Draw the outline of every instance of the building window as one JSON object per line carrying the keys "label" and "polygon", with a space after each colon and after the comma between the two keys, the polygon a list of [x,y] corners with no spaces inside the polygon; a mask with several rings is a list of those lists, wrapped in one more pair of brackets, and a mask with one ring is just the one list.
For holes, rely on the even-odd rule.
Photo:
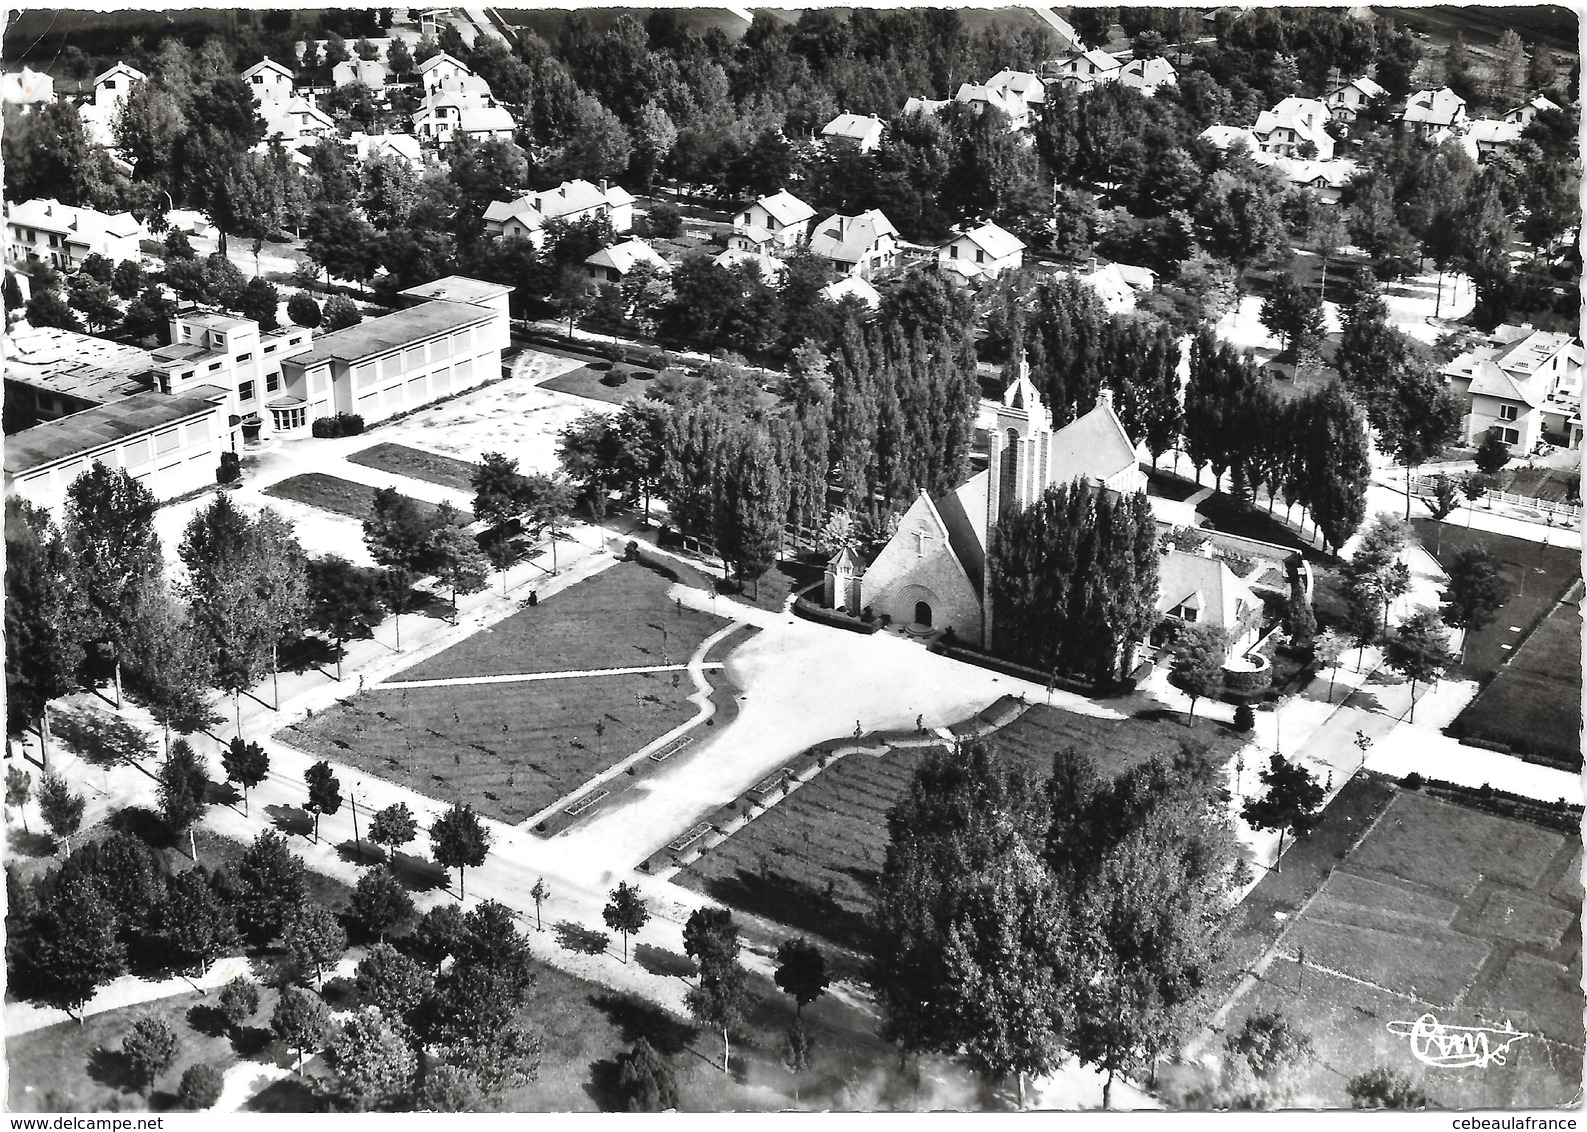
{"label": "building window", "polygon": [[1500,430],[1500,437],[1503,442],[1510,445],[1515,445],[1519,443],[1520,439],[1518,430],[1511,428],[1505,428]]}
{"label": "building window", "polygon": [[949,259],[958,259],[958,249],[957,245],[951,245],[949,249]]}
{"label": "building window", "polygon": [[280,381],[280,373],[272,372],[266,376],[266,386],[267,392],[275,392],[279,389]]}
{"label": "building window", "polygon": [[272,409],[274,427],[276,431],[284,431],[302,428],[305,422],[306,407],[298,407],[282,409]]}
{"label": "building window", "polygon": [[218,361],[210,364],[208,367],[208,372],[215,372],[222,368],[223,363]]}
{"label": "building window", "polygon": [[976,249],[976,263],[979,264],[984,263],[985,259],[984,250],[980,249]]}
{"label": "building window", "polygon": [[1519,407],[1514,405],[1504,405],[1500,407],[1499,416],[1499,420],[1510,422],[1518,419],[1519,411]]}
{"label": "building window", "polygon": [[244,381],[239,384],[238,391],[239,400],[246,401],[250,401],[254,399],[255,391],[255,383],[252,381]]}
{"label": "building window", "polygon": [[272,344],[273,345],[266,345],[263,352],[267,355],[275,352],[277,346]]}
{"label": "building window", "polygon": [[249,362],[252,360],[252,352],[244,353],[238,356],[237,363],[241,364]]}

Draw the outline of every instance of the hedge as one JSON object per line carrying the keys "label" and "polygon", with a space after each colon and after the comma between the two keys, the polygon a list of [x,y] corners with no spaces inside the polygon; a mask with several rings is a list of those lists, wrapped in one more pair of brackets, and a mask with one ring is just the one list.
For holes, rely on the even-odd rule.
{"label": "hedge", "polygon": [[311,425],[311,435],[316,438],[334,438],[358,435],[365,431],[365,422],[361,415],[350,413],[339,413],[334,416],[315,418]]}
{"label": "hedge", "polygon": [[796,614],[809,620],[832,627],[866,635],[873,634],[881,629],[879,621],[866,622],[838,611],[823,608],[802,597],[795,600],[793,609]]}
{"label": "hedge", "polygon": [[1050,683],[1057,688],[1089,696],[1103,694],[1130,681],[1114,684],[1082,680],[1062,675],[1056,676],[985,653],[958,646],[942,645],[938,647],[942,654],[954,659],[1045,686]]}
{"label": "hedge", "polygon": [[[1487,785],[1476,788],[1437,779],[1423,780],[1420,789],[1428,795],[1500,816],[1522,820],[1570,834],[1576,834],[1580,831],[1583,807],[1564,801],[1546,802],[1495,789]],[[1413,776],[1408,775],[1403,783],[1410,789]]]}

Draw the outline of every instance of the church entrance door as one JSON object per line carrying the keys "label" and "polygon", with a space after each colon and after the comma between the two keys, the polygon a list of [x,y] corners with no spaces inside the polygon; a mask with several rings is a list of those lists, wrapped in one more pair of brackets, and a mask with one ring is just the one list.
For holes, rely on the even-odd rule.
{"label": "church entrance door", "polygon": [[932,627],[932,611],[929,603],[922,601],[915,603],[914,612],[914,620],[915,624],[928,628]]}

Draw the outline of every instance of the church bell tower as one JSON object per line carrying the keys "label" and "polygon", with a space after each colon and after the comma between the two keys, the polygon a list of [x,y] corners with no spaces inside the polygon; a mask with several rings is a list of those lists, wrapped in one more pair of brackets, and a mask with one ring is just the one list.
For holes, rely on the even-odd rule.
{"label": "church bell tower", "polygon": [[[1051,417],[1029,375],[1028,359],[1022,352],[1017,376],[1005,391],[1001,404],[996,407],[990,437],[985,527],[989,552],[992,532],[999,517],[1008,509],[1023,509],[1039,499],[1048,486],[1053,429]],[[982,579],[983,619],[983,648],[992,649],[994,638],[994,614],[988,553]]]}

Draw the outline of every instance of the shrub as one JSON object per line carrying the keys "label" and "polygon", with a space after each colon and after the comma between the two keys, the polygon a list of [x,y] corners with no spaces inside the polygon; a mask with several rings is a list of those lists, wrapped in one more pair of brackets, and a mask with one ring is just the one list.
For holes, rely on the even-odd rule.
{"label": "shrub", "polygon": [[302,291],[291,296],[287,305],[287,313],[292,322],[300,326],[311,328],[317,327],[321,324],[323,317],[320,306],[312,296]]}
{"label": "shrub", "polygon": [[240,477],[240,459],[237,453],[229,451],[225,451],[221,453],[219,466],[216,474],[217,482],[222,485],[236,482]]}
{"label": "shrub", "polygon": [[222,987],[217,1002],[217,1008],[230,1030],[237,1031],[258,1009],[260,997],[257,984],[239,975]]}
{"label": "shrub", "polygon": [[359,435],[365,431],[365,422],[361,415],[353,413],[340,413],[337,418],[342,430],[340,435],[347,436]]}
{"label": "shrub", "polygon": [[600,379],[602,384],[611,387],[617,387],[626,384],[629,379],[629,371],[614,366],[608,374]]}
{"label": "shrub", "polygon": [[330,438],[336,435],[336,417],[318,417],[311,422],[311,435],[315,438]]}
{"label": "shrub", "polygon": [[342,295],[335,295],[328,299],[323,308],[323,321],[327,331],[335,331],[356,325],[363,320],[362,312],[351,300]]}
{"label": "shrub", "polygon": [[223,1076],[220,1070],[210,1064],[195,1064],[188,1067],[182,1075],[178,1092],[179,1099],[184,1108],[197,1111],[211,1108],[218,1102],[223,1090]]}
{"label": "shrub", "polygon": [[1425,780],[1422,775],[1418,772],[1413,771],[1402,780],[1402,784],[1406,789],[1419,790],[1423,787]]}
{"label": "shrub", "polygon": [[675,237],[682,233],[683,225],[683,217],[681,211],[674,205],[664,202],[659,202],[651,207],[645,217],[646,234],[653,237],[668,238]]}
{"label": "shrub", "polygon": [[624,555],[624,561],[633,561],[638,559],[638,543],[634,540],[630,540],[625,544]]}
{"label": "shrub", "polygon": [[1250,704],[1239,704],[1234,714],[1234,725],[1239,731],[1248,732],[1254,728],[1255,722],[1254,712]]}

